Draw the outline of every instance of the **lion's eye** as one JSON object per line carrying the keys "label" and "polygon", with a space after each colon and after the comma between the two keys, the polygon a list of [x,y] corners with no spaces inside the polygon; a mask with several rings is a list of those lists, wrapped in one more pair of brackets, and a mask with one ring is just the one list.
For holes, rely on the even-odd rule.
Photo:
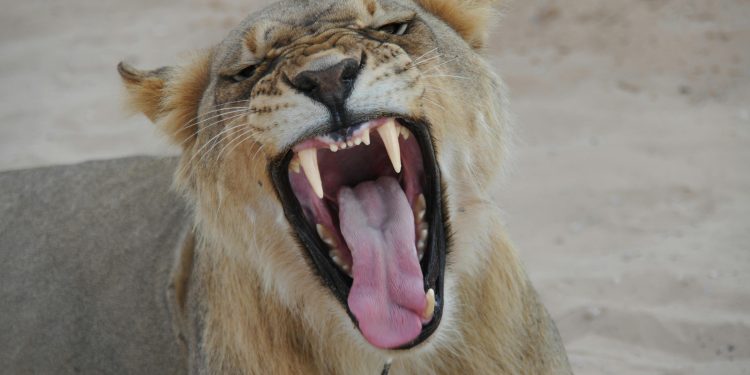
{"label": "lion's eye", "polygon": [[250,65],[237,73],[231,77],[234,82],[241,82],[252,77],[254,74],[256,70],[257,66],[255,65]]}
{"label": "lion's eye", "polygon": [[408,22],[397,22],[389,24],[383,26],[378,29],[379,31],[399,36],[403,35],[407,32],[409,24]]}

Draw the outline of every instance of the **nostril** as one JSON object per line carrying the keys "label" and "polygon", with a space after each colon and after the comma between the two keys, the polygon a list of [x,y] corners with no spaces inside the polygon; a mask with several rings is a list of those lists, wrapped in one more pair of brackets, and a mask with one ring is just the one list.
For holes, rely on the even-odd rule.
{"label": "nostril", "polygon": [[297,75],[292,82],[292,83],[298,90],[306,92],[311,92],[315,90],[318,86],[317,81],[306,72]]}
{"label": "nostril", "polygon": [[345,81],[351,81],[355,80],[358,75],[359,71],[359,67],[357,63],[351,60],[350,59],[344,68],[341,75],[341,79]]}

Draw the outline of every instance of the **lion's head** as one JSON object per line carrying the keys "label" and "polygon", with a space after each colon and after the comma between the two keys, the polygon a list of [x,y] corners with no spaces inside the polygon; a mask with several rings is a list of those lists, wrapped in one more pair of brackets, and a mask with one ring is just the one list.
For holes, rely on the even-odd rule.
{"label": "lion's head", "polygon": [[479,244],[488,241],[488,197],[502,158],[505,115],[500,84],[479,54],[486,37],[486,18],[491,12],[489,1],[415,0],[292,1],[288,0],[248,17],[225,40],[185,67],[140,71],[122,63],[119,68],[134,106],[159,125],[183,149],[177,182],[194,205],[199,236],[215,256],[250,264],[263,289],[319,327],[328,327],[332,337],[352,337],[380,349],[410,349],[439,335],[461,307],[451,288],[484,266]]}

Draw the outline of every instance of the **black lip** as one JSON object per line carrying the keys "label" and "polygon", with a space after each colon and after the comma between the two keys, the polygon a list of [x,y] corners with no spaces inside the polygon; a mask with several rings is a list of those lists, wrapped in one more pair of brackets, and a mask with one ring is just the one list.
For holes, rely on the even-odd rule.
{"label": "black lip", "polygon": [[[439,326],[442,316],[444,303],[443,298],[445,264],[449,246],[449,239],[447,235],[448,221],[439,168],[434,150],[434,141],[431,135],[428,122],[384,114],[371,114],[367,116],[356,116],[354,124],[384,117],[394,117],[411,131],[418,141],[422,153],[426,179],[424,192],[427,203],[427,216],[430,229],[428,248],[421,263],[424,273],[425,290],[434,289],[436,302],[434,316],[431,322],[423,327],[419,337],[395,350],[403,350],[415,347],[431,336]],[[294,229],[294,233],[300,245],[306,249],[307,259],[325,286],[329,288],[343,306],[354,323],[358,325],[356,318],[348,308],[347,299],[353,280],[338,268],[329,257],[326,246],[304,216],[300,205],[291,187],[288,176],[288,167],[294,152],[290,149],[283,152],[269,163],[268,170],[288,221]]]}

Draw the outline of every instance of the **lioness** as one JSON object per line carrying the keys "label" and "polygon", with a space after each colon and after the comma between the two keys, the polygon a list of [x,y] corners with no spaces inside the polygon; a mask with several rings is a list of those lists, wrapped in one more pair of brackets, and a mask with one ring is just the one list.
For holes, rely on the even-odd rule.
{"label": "lioness", "polygon": [[184,367],[191,374],[564,374],[571,373],[559,336],[503,233],[491,190],[500,174],[509,119],[502,85],[481,55],[492,10],[489,0],[286,0],[250,16],[222,42],[185,67],[140,71],[124,63],[118,66],[133,106],[151,119],[183,149],[174,182],[189,203],[195,223],[182,240],[166,291],[173,329],[185,357]]}

